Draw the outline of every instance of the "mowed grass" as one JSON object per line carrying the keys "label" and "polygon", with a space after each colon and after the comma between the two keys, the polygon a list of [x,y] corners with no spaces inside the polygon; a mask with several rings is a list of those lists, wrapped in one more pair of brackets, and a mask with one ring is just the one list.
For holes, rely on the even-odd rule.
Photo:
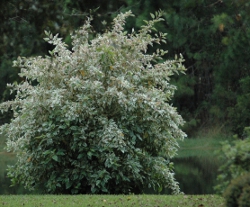
{"label": "mowed grass", "polygon": [[167,195],[74,195],[17,195],[13,196],[9,195],[7,196],[0,196],[0,206],[9,207],[17,207],[21,206],[30,207],[131,207],[129,206],[136,207],[220,207],[224,206],[224,200],[222,197],[215,195],[199,195],[194,196],[190,195],[177,195],[179,196],[171,195],[173,196]]}

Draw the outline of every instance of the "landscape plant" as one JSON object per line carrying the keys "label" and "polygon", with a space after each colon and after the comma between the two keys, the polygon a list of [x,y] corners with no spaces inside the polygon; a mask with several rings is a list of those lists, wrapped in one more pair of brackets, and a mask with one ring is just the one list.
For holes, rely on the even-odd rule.
{"label": "landscape plant", "polygon": [[236,141],[235,139],[231,144],[229,141],[224,141],[221,148],[220,153],[221,160],[223,164],[220,168],[219,171],[220,174],[218,175],[217,179],[219,183],[215,188],[219,193],[223,193],[232,181],[242,175],[250,173],[250,127],[245,127],[244,134],[244,140],[240,140],[236,135],[235,137]]}
{"label": "landscape plant", "polygon": [[8,85],[15,95],[15,99],[1,104],[0,108],[2,112],[13,111],[13,118],[10,123],[1,126],[0,130],[7,138],[7,150],[17,154],[17,164],[8,168],[8,175],[12,180],[13,184],[20,183],[30,190],[39,188],[48,193],[68,194],[91,193],[141,193],[146,188],[152,188],[159,192],[164,188],[170,188],[173,194],[181,193],[178,184],[175,179],[173,165],[170,159],[176,154],[178,147],[178,140],[182,140],[186,135],[179,127],[185,122],[170,103],[175,91],[176,87],[169,82],[172,75],[179,72],[184,72],[183,59],[176,56],[174,60],[164,60],[164,55],[168,52],[160,49],[150,53],[146,53],[155,43],[160,44],[166,42],[166,34],[154,30],[154,25],[163,20],[161,11],[151,14],[152,20],[148,21],[138,31],[132,30],[129,34],[123,30],[127,18],[134,15],[129,11],[121,14],[114,18],[112,27],[102,34],[96,35],[91,25],[91,18],[87,19],[84,25],[78,30],[71,34],[72,48],[67,48],[66,44],[57,35],[53,36],[50,32],[46,32],[46,41],[54,46],[49,56],[43,57],[39,56],[27,58],[21,56],[14,62],[14,66],[21,69],[19,75],[23,80],[20,84],[14,83]]}
{"label": "landscape plant", "polygon": [[247,173],[232,180],[230,184],[227,188],[224,194],[225,199],[226,207],[249,207],[250,205],[250,173]]}

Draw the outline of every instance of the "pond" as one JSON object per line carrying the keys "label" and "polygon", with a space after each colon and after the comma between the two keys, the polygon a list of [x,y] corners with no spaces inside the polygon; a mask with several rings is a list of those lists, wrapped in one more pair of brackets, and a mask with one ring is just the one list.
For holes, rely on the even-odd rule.
{"label": "pond", "polygon": [[182,191],[186,194],[214,194],[215,192],[213,188],[217,184],[216,182],[216,178],[218,174],[219,163],[217,159],[214,157],[204,157],[190,156],[192,157],[176,158],[173,160],[175,167],[176,176],[176,180],[180,183],[180,187]]}

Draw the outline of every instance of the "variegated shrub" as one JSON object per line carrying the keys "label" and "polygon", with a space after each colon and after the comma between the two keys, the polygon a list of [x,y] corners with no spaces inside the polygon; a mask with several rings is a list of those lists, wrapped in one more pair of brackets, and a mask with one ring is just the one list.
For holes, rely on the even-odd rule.
{"label": "variegated shrub", "polygon": [[1,126],[1,132],[7,135],[7,149],[16,153],[18,160],[15,166],[10,167],[8,174],[12,179],[13,183],[21,183],[31,190],[38,188],[43,189],[47,193],[140,193],[147,188],[158,190],[169,187],[175,195],[180,192],[178,184],[174,177],[173,164],[169,161],[176,153],[178,146],[178,140],[182,140],[186,135],[178,128],[183,124],[183,120],[174,107],[169,103],[174,94],[176,87],[170,84],[170,77],[176,72],[185,70],[182,64],[183,59],[177,57],[173,60],[164,60],[165,51],[160,49],[148,54],[148,48],[156,44],[165,43],[165,34],[155,31],[154,24],[162,20],[160,11],[152,15],[152,20],[146,22],[139,31],[124,32],[124,25],[127,17],[132,16],[131,12],[120,13],[114,20],[112,28],[104,33],[94,36],[91,26],[91,18],[87,19],[86,23],[71,36],[73,48],[68,49],[66,44],[59,38],[47,32],[45,40],[55,46],[49,56],[43,57],[18,58],[13,64],[21,69],[20,75],[24,81],[18,84],[9,85],[16,94],[15,99],[1,104],[1,111],[13,110],[14,116],[10,123]]}

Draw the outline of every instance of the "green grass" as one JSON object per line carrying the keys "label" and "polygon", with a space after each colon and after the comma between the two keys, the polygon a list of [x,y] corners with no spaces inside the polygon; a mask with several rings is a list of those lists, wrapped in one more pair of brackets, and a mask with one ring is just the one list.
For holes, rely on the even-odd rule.
{"label": "green grass", "polygon": [[189,157],[193,156],[204,157],[211,157],[215,156],[215,153],[219,150],[221,146],[221,142],[226,139],[220,138],[188,138],[183,141],[184,142],[179,142],[180,148],[179,148],[177,157]]}
{"label": "green grass", "polygon": [[48,207],[112,207],[130,207],[128,206],[137,207],[201,207],[220,207],[224,206],[224,201],[222,197],[214,195],[198,195],[194,196],[190,195],[180,195],[176,196],[162,195],[78,195],[74,196],[66,195],[20,195],[14,196],[8,195],[10,196],[0,196],[0,206],[9,207],[16,207],[20,206],[31,207],[41,207],[39,206]]}

